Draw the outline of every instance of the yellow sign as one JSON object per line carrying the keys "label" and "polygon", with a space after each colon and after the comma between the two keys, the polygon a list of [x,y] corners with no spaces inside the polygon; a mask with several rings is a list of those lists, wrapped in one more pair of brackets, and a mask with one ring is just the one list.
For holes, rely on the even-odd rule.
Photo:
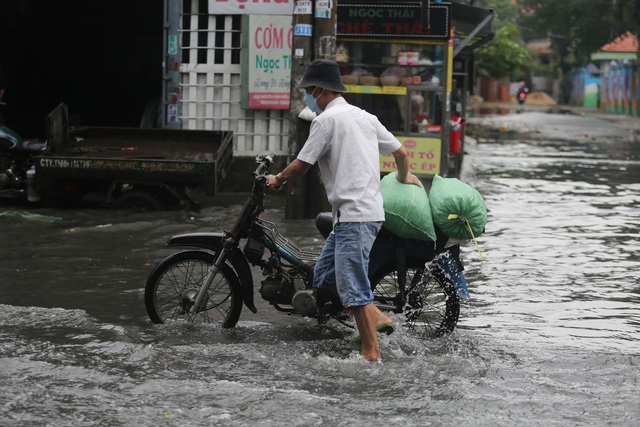
{"label": "yellow sign", "polygon": [[[416,137],[404,136],[397,136],[397,139],[402,143],[408,154],[410,172],[415,175],[432,175],[440,173],[441,147],[441,139],[437,138]],[[380,155],[380,164],[381,172],[391,172],[397,170],[394,157],[391,154],[386,156]]]}
{"label": "yellow sign", "polygon": [[396,86],[373,86],[351,85],[345,85],[345,87],[349,93],[368,94],[396,95],[406,95],[407,91],[406,87]]}

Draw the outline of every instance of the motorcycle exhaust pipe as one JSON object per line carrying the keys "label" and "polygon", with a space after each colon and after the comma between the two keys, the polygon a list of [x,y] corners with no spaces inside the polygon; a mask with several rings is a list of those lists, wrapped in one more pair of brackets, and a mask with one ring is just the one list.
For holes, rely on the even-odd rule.
{"label": "motorcycle exhaust pipe", "polygon": [[40,194],[36,187],[35,182],[35,173],[36,175],[35,167],[33,167],[27,171],[27,197],[29,202],[36,202],[40,200]]}

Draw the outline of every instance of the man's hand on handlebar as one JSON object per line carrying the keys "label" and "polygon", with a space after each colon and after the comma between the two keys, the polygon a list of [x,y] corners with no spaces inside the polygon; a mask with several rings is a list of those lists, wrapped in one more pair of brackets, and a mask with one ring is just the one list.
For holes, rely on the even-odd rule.
{"label": "man's hand on handlebar", "polygon": [[311,164],[295,159],[281,172],[276,175],[267,175],[266,186],[273,189],[278,190],[282,189],[283,185],[287,183],[288,180],[295,180],[303,175],[311,168]]}
{"label": "man's hand on handlebar", "polygon": [[275,190],[281,190],[284,184],[286,184],[286,181],[282,181],[280,178],[280,174],[276,175],[268,175],[267,178],[266,183],[267,187],[268,187]]}

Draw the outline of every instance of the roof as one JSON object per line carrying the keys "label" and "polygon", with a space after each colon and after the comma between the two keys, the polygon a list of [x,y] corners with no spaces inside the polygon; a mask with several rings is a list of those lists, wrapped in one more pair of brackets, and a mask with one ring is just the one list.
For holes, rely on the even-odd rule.
{"label": "roof", "polygon": [[638,56],[639,45],[637,37],[630,32],[626,32],[626,33],[618,37],[611,42],[601,47],[599,51],[591,55],[591,60],[601,60],[605,61],[612,60],[636,60]]}
{"label": "roof", "polygon": [[604,52],[616,52],[637,53],[639,49],[639,45],[637,37],[630,32],[628,30],[626,33],[620,36],[613,41],[603,46],[600,50]]}

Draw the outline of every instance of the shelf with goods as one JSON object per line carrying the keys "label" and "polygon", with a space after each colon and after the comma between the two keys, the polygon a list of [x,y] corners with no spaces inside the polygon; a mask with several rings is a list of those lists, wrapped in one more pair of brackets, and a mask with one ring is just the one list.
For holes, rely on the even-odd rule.
{"label": "shelf with goods", "polygon": [[386,95],[406,95],[411,91],[422,91],[426,92],[430,91],[435,92],[441,92],[445,90],[442,86],[416,86],[412,85],[408,86],[395,86],[380,84],[382,85],[368,85],[348,84],[343,82],[349,93],[356,94]]}
{"label": "shelf with goods", "polygon": [[[473,88],[474,73],[473,60],[474,52],[491,41],[494,34],[492,23],[495,13],[491,10],[450,2],[421,2],[398,0],[351,0],[338,3],[336,30],[336,61],[340,65],[343,82],[349,91],[345,94],[348,101],[375,115],[399,139],[416,162],[411,165],[412,172],[425,177],[436,174],[458,174],[462,160],[464,139],[463,125],[466,113],[466,101]],[[381,171],[386,172],[386,159],[381,159]]]}
{"label": "shelf with goods", "polygon": [[443,47],[443,43],[422,43],[406,41],[399,42],[381,41],[357,41],[341,40],[337,46],[336,61],[340,67],[343,82],[348,91],[346,95],[348,101],[376,115],[387,128],[396,135],[419,134],[415,137],[442,137],[443,108],[446,96],[446,51]]}
{"label": "shelf with goods", "polygon": [[[373,42],[350,42],[346,41],[339,44],[337,49],[336,60],[340,66],[344,84],[351,86],[376,87],[388,88],[412,86],[424,86],[429,87],[433,90],[443,90],[442,86],[444,69],[442,57],[442,50],[438,46],[421,44]],[[396,94],[403,91],[399,89],[360,89],[362,93],[385,94]]]}

